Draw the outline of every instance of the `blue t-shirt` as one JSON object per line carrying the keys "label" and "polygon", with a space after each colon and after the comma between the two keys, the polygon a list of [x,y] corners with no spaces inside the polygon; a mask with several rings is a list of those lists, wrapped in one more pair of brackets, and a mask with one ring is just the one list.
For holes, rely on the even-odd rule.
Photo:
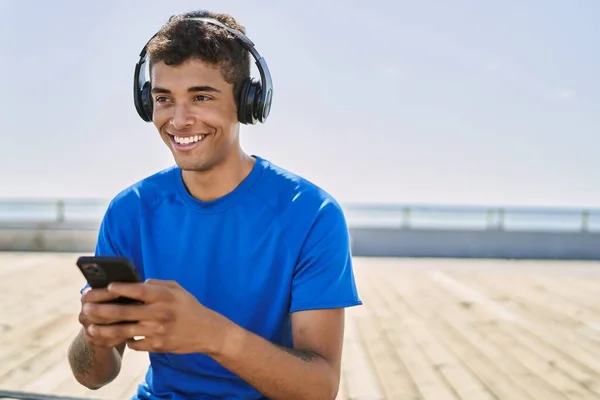
{"label": "blue t-shirt", "polygon": [[[312,183],[255,155],[256,162],[250,173],[235,190],[217,200],[202,202],[191,196],[184,185],[179,167],[172,167],[146,178],[123,191],[112,200],[102,221],[96,251],[96,255],[119,255],[131,258],[142,277],[176,281],[207,307],[220,313],[239,325],[279,345],[293,347],[291,327],[291,313],[302,310],[348,307],[362,304],[358,295],[353,273],[348,228],[341,207],[332,196]],[[136,399],[260,399],[264,398],[260,393],[209,357],[202,354],[150,354],[150,365],[144,382],[139,385]]]}

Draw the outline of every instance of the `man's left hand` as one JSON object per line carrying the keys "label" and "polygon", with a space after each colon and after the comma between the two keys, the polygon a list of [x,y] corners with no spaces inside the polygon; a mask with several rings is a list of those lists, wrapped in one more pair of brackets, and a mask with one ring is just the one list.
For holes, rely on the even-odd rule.
{"label": "man's left hand", "polygon": [[[128,347],[135,350],[153,352],[164,352],[182,354],[198,352],[207,354],[216,351],[223,346],[227,331],[234,324],[223,316],[201,304],[196,298],[175,282],[151,279],[143,283],[113,283],[107,289],[115,295],[131,298],[143,302],[143,304],[86,304],[86,313],[93,316],[95,320],[99,320],[103,323],[90,326],[89,333],[92,337],[116,337],[131,338],[127,342]],[[137,340],[132,338],[143,337]]]}

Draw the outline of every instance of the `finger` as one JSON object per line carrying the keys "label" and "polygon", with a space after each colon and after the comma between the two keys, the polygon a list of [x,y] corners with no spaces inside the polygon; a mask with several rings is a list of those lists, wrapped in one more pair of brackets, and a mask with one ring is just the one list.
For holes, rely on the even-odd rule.
{"label": "finger", "polygon": [[82,304],[85,303],[85,297],[86,293],[90,291],[91,289],[92,288],[88,287],[81,291],[81,293],[80,300]]}
{"label": "finger", "polygon": [[83,311],[79,313],[78,318],[79,321],[81,325],[85,328],[87,333],[87,328],[91,323],[88,316],[87,316]]}
{"label": "finger", "polygon": [[113,300],[117,298],[118,296],[111,292],[106,289],[91,289],[87,291],[82,295],[82,303],[100,303]]}
{"label": "finger", "polygon": [[128,339],[126,343],[127,347],[133,350],[138,351],[154,352],[155,353],[166,352],[165,343],[161,338],[153,337],[146,337],[138,339]]}
{"label": "finger", "polygon": [[146,303],[151,303],[159,301],[165,298],[165,287],[161,285],[154,285],[143,283],[120,283],[111,283],[108,288],[109,292],[118,296],[126,297]]}
{"label": "finger", "polygon": [[96,346],[109,349],[117,346],[126,342],[127,339],[117,338],[103,338],[91,336],[86,328],[85,334],[85,338],[86,342]]}
{"label": "finger", "polygon": [[156,350],[151,350],[151,347],[152,348],[150,339],[146,338],[143,338],[139,339],[128,339],[126,343],[127,347],[128,347],[133,350],[137,351],[156,352]]}
{"label": "finger", "polygon": [[143,324],[137,323],[122,323],[124,324],[102,325],[92,324],[87,328],[89,336],[98,341],[111,340],[115,340],[121,343],[135,337],[144,336],[149,336],[153,330]]}
{"label": "finger", "polygon": [[133,350],[140,351],[144,351],[148,352],[149,346],[148,347],[149,340],[145,338],[138,339],[132,338],[134,339],[128,339],[126,343],[127,347]]}
{"label": "finger", "polygon": [[126,321],[139,321],[152,317],[147,305],[131,305],[109,304],[85,303],[82,309],[82,313],[90,323],[99,324],[109,324]]}
{"label": "finger", "polygon": [[172,288],[179,288],[180,286],[176,281],[170,280],[149,279],[148,279],[144,282],[148,284],[162,286]]}

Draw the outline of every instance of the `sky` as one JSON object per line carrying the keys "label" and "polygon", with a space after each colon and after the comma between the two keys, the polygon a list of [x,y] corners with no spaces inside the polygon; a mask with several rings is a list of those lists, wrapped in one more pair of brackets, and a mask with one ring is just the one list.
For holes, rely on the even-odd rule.
{"label": "sky", "polygon": [[478,0],[436,1],[372,0],[368,2],[332,0],[289,2],[270,0],[189,1],[185,0],[156,1],[4,0],[0,2],[0,76],[3,94],[0,98],[0,198],[110,198],[135,182],[173,164],[172,156],[152,125],[140,120],[132,101],[132,73],[141,47],[172,14],[200,7],[233,15],[244,27],[268,63],[274,82],[273,106],[267,124],[241,127],[242,145],[248,153],[259,155],[317,184],[343,202],[433,204],[600,207],[600,187],[597,175],[600,170],[600,53],[599,2],[595,0],[564,1],[540,0],[483,2]]}

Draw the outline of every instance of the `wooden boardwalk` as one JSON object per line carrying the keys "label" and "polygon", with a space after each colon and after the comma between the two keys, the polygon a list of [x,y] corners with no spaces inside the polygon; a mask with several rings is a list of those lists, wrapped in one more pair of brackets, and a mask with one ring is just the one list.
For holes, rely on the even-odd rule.
{"label": "wooden boardwalk", "polygon": [[[339,399],[502,400],[600,399],[600,263],[582,262],[529,262],[482,260],[455,260],[359,259],[355,260],[359,291],[366,305],[348,310],[343,360],[343,377]],[[22,253],[0,253],[0,389],[25,391],[102,399],[128,399],[144,376],[148,361],[146,354],[127,350],[122,371],[116,381],[99,391],[90,391],[79,385],[72,377],[65,358],[67,346],[78,329],[79,290],[84,281],[73,264],[78,254]]]}

